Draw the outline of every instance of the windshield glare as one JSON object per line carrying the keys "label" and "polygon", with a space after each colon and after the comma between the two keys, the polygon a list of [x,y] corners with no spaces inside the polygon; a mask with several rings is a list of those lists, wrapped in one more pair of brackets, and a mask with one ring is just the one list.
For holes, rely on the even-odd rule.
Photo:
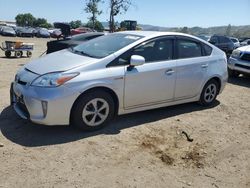
{"label": "windshield glare", "polygon": [[99,37],[86,42],[73,48],[72,52],[75,53],[80,53],[80,54],[96,58],[103,58],[111,54],[136,41],[142,38],[142,36],[127,34],[115,33],[117,34],[113,34]]}

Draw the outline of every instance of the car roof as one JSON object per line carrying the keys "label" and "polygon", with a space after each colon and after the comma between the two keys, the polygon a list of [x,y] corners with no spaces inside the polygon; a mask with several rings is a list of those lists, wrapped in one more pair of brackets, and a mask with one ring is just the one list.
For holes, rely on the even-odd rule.
{"label": "car roof", "polygon": [[201,39],[195,36],[183,33],[177,32],[168,32],[152,31],[122,31],[117,33],[120,33],[134,35],[136,35],[144,37],[153,37],[168,36],[166,35],[172,36],[170,35],[189,37],[196,39],[201,40]]}

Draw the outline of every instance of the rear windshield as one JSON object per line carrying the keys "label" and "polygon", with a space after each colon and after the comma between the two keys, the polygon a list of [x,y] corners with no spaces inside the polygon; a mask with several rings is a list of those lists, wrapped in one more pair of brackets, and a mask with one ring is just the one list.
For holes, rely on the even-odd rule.
{"label": "rear windshield", "polygon": [[83,55],[96,58],[103,58],[111,54],[116,52],[126,46],[142,38],[142,36],[136,35],[127,34],[115,33],[116,34],[105,35],[107,36],[102,36],[86,42],[75,47],[72,50],[73,53],[77,53]]}

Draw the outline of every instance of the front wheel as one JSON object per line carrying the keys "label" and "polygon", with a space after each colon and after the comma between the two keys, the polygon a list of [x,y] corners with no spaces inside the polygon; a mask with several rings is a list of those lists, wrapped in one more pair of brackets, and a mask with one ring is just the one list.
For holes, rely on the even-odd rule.
{"label": "front wheel", "polygon": [[217,81],[215,80],[210,80],[210,81],[206,83],[203,89],[200,97],[200,101],[199,101],[201,105],[206,106],[212,105],[216,99],[217,96],[219,92],[218,93],[219,87],[219,85]]}
{"label": "front wheel", "polygon": [[75,126],[83,130],[91,131],[99,129],[103,127],[114,117],[115,107],[114,102],[112,98],[107,92],[100,90],[96,91],[92,91],[85,94],[78,99],[74,105],[72,110],[71,119],[71,123]]}
{"label": "front wheel", "polygon": [[5,56],[8,58],[12,57],[11,56],[11,51],[5,51]]}

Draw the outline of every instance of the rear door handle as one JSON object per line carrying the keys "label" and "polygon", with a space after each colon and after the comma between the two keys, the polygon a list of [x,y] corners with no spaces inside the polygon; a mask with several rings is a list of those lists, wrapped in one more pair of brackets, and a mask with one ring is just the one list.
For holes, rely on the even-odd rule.
{"label": "rear door handle", "polygon": [[207,68],[208,66],[208,64],[204,64],[200,66],[203,68]]}
{"label": "rear door handle", "polygon": [[168,70],[164,73],[167,75],[172,75],[175,71],[171,69]]}

